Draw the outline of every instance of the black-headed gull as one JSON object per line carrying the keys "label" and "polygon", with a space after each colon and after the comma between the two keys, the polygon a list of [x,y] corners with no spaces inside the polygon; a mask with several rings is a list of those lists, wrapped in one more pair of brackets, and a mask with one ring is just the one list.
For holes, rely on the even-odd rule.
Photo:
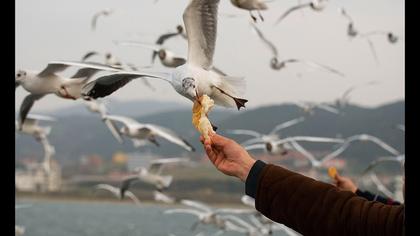
{"label": "black-headed gull", "polygon": [[[269,143],[279,140],[280,138],[277,132],[284,129],[295,125],[299,123],[304,121],[306,119],[303,117],[299,117],[279,124],[274,127],[268,134],[263,134],[256,131],[250,130],[237,129],[235,130],[228,130],[227,132],[232,134],[253,136],[255,138],[252,138],[240,144],[247,147],[244,148],[246,148],[250,145],[257,143],[266,143],[266,146],[270,146],[270,148],[266,148],[271,152],[272,152],[272,148],[275,148]],[[277,148],[275,153],[281,153],[286,154],[287,150],[277,150]]]}
{"label": "black-headed gull", "polygon": [[282,14],[278,19],[275,24],[277,24],[279,23],[286,17],[291,13],[296,10],[300,10],[299,9],[308,7],[313,10],[317,12],[321,11],[327,6],[328,0],[312,0],[312,1],[307,3],[299,4],[293,7],[292,7]]}
{"label": "black-headed gull", "polygon": [[160,175],[164,167],[171,164],[177,164],[189,161],[187,158],[165,158],[163,159],[158,159],[151,162],[148,168],[144,167],[138,167],[134,170],[138,173],[129,176],[124,179],[121,185],[120,192],[122,197],[124,197],[124,193],[129,189],[133,182],[141,181],[146,183],[151,184],[157,188],[160,191],[169,187],[172,182],[173,177],[169,175]]}
{"label": "black-headed gull", "polygon": [[256,17],[252,15],[252,11],[254,10],[257,11],[259,16],[262,21],[264,21],[264,19],[260,12],[262,10],[267,10],[268,8],[268,6],[261,0],[230,0],[233,5],[239,8],[243,9],[248,10],[251,17],[256,23],[257,19]]}
{"label": "black-headed gull", "polygon": [[174,209],[166,210],[163,214],[169,214],[180,213],[196,215],[199,220],[192,225],[191,230],[195,230],[198,225],[201,224],[214,225],[219,228],[224,229],[226,228],[226,221],[219,214],[245,214],[253,212],[253,210],[245,209],[220,208],[213,208],[203,203],[198,201],[188,200],[184,199],[179,202],[185,205],[193,208],[191,209]]}
{"label": "black-headed gull", "polygon": [[95,13],[92,18],[91,23],[91,29],[93,32],[96,28],[97,22],[99,17],[102,16],[108,16],[114,12],[114,10],[110,9],[105,9]]}
{"label": "black-headed gull", "polygon": [[[36,100],[40,99],[45,95],[53,93],[62,98],[69,99],[77,99],[81,97],[81,90],[83,85],[86,84],[91,75],[101,70],[112,71],[119,71],[119,70],[108,66],[96,63],[66,62],[68,61],[51,61],[45,69],[40,72],[37,71],[19,70],[16,75],[15,82],[16,89],[20,85],[31,94],[26,96],[20,108],[19,117],[19,126],[21,126],[25,120],[28,113]],[[76,75],[80,74],[89,75],[84,77],[76,77],[66,78],[56,74],[72,66],[82,67],[77,74]],[[86,74],[86,69],[89,69],[90,72]],[[83,73],[79,72],[84,71]]]}
{"label": "black-headed gull", "polygon": [[345,140],[341,146],[337,149],[331,153],[327,155],[324,159],[327,161],[332,159],[344,152],[350,145],[352,143],[356,141],[360,141],[367,142],[367,141],[372,142],[376,144],[383,149],[395,156],[399,156],[400,152],[394,148],[390,146],[380,139],[374,136],[367,134],[357,134],[359,135],[354,135],[347,138]]}
{"label": "black-headed gull", "polygon": [[266,38],[262,32],[254,23],[250,23],[253,28],[254,32],[256,32],[261,41],[270,49],[273,55],[271,59],[270,60],[270,67],[274,70],[280,70],[285,68],[287,64],[298,63],[302,63],[308,66],[318,69],[322,69],[331,73],[338,75],[342,77],[346,76],[341,72],[329,66],[308,60],[298,59],[292,58],[283,60],[279,60],[279,55],[277,47],[271,41]]}
{"label": "black-headed gull", "polygon": [[[222,76],[217,73],[212,71],[213,57],[215,49],[217,26],[217,12],[219,0],[191,0],[184,12],[183,17],[186,28],[188,40],[188,58],[185,64],[176,68],[168,77],[162,76],[160,78],[170,83],[177,92],[192,101],[196,101],[198,97],[206,94],[218,105],[239,108],[244,107],[247,100],[237,97],[245,88],[245,81],[241,78],[226,76]],[[125,85],[132,80],[139,77],[136,73],[117,73],[114,75],[106,76],[97,79],[95,83],[86,85],[83,94],[94,98],[106,96]]]}
{"label": "black-headed gull", "polygon": [[171,68],[175,68],[182,65],[186,63],[186,59],[184,57],[176,55],[175,53],[169,50],[158,44],[154,45],[133,41],[114,41],[116,44],[126,46],[137,46],[147,48],[153,50],[152,63],[154,62],[155,56],[158,56],[162,64],[167,67]]}
{"label": "black-headed gull", "polygon": [[[140,140],[149,141],[157,146],[160,146],[155,137],[161,137],[189,151],[195,151],[195,148],[188,143],[188,142],[173,131],[167,128],[158,125],[150,124],[140,123],[133,119],[126,117],[113,115],[109,115],[104,118],[111,121],[121,122],[124,126],[118,131],[122,134],[134,140]],[[135,146],[138,143],[134,142]]]}
{"label": "black-headed gull", "polygon": [[[123,195],[121,193],[119,188],[112,186],[108,184],[99,184],[94,187],[97,189],[105,190],[110,192],[116,197],[121,200],[123,199]],[[125,196],[129,197],[136,205],[140,205],[140,200],[130,191],[126,191],[125,194]]]}
{"label": "black-headed gull", "polygon": [[[342,139],[324,137],[304,136],[295,136],[293,137],[289,137],[281,139],[274,139],[267,142],[262,143],[250,144],[244,147],[247,150],[263,149],[270,154],[279,154],[283,155],[287,153],[287,151],[293,148],[297,150],[295,146],[296,146],[297,142],[309,142],[332,143],[342,143],[345,141]],[[314,165],[318,166],[318,162]]]}

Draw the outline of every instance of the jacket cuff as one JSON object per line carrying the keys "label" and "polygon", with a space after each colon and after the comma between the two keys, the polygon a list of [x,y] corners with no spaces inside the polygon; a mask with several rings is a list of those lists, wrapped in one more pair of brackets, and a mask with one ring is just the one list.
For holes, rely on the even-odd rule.
{"label": "jacket cuff", "polygon": [[246,195],[251,196],[249,197],[255,198],[259,176],[262,170],[266,165],[263,161],[257,160],[252,167],[247,177],[245,184],[245,191]]}

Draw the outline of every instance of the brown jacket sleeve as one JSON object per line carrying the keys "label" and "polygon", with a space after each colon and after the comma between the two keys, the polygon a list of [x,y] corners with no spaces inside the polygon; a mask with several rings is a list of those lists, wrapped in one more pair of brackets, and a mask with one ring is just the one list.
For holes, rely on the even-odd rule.
{"label": "brown jacket sleeve", "polygon": [[284,224],[289,227],[304,235],[350,235],[354,236],[359,235],[404,235],[404,205],[397,206],[387,205],[377,202],[369,201],[349,191],[342,191],[330,184],[320,182],[278,166],[267,164],[262,170],[259,175],[256,190],[256,209],[266,216],[274,221]]}

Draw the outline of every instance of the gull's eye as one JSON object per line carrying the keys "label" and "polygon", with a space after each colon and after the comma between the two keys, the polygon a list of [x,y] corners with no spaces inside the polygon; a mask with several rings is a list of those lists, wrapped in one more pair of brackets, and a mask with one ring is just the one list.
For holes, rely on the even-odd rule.
{"label": "gull's eye", "polygon": [[22,75],[19,73],[18,72],[17,77],[20,77]]}

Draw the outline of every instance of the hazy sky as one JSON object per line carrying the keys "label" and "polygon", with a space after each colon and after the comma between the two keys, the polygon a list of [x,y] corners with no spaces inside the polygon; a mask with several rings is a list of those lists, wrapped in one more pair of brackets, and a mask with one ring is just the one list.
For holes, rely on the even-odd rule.
{"label": "hazy sky", "polygon": [[[314,12],[308,9],[292,14],[277,26],[273,26],[274,21],[288,8],[296,4],[297,0],[279,0],[268,3],[270,10],[262,12],[266,21],[259,24],[261,30],[277,45],[281,59],[294,58],[308,59],[331,66],[345,73],[348,78],[342,78],[322,71],[309,69],[302,65],[291,65],[283,71],[274,71],[269,68],[271,53],[251,30],[248,21],[248,12],[236,8],[227,0],[221,0],[218,13],[240,14],[238,18],[219,17],[215,57],[213,63],[231,76],[244,76],[247,82],[247,90],[243,97],[249,100],[248,107],[304,100],[311,101],[331,101],[339,96],[350,86],[365,83],[372,80],[379,80],[381,84],[356,90],[352,96],[352,102],[367,106],[373,106],[405,98],[404,45],[404,2],[396,0],[351,0],[332,1],[323,12]],[[176,25],[182,23],[182,14],[189,0],[161,0],[155,5],[152,0],[16,0],[16,54],[15,69],[42,70],[51,60],[79,60],[88,50],[96,50],[102,52],[110,51],[123,61],[146,66],[150,61],[151,52],[146,49],[113,45],[112,40],[137,40],[153,43],[159,34],[172,31]],[[139,81],[134,81],[110,96],[118,100],[154,99],[172,101],[187,104],[188,100],[178,95],[168,83],[161,81],[151,81],[158,90],[154,93]],[[352,17],[358,30],[362,31],[379,30],[390,30],[402,38],[396,45],[390,45],[384,37],[378,36],[372,37],[381,63],[377,67],[366,41],[359,39],[349,40],[346,34],[347,20],[338,14],[337,6],[343,6]],[[33,112],[72,105],[75,101],[61,99],[53,95],[49,95],[34,105]],[[187,55],[187,43],[181,38],[171,39],[165,46],[182,55]],[[105,8],[115,8],[114,14],[98,19],[97,30],[93,32],[90,29],[91,18],[96,12]],[[27,92],[20,88],[16,92],[16,110]],[[158,60],[155,69],[163,68]],[[303,74],[299,79],[298,73]]]}

